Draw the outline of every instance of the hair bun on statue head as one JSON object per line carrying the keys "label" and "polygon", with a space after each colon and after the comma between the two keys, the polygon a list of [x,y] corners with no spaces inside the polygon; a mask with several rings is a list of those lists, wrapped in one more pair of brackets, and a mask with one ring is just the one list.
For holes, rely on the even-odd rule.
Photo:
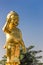
{"label": "hair bun on statue head", "polygon": [[7,16],[8,19],[13,15],[18,17],[19,20],[19,15],[14,11],[10,11]]}

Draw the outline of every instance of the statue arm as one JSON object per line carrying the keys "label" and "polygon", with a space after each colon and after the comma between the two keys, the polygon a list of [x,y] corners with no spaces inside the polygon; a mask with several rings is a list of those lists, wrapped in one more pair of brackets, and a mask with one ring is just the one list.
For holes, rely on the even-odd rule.
{"label": "statue arm", "polygon": [[1,29],[6,33],[10,33],[11,32],[8,27],[10,27],[7,25],[10,25],[6,22],[3,28]]}
{"label": "statue arm", "polygon": [[24,53],[26,53],[26,48],[23,40],[21,40],[20,43],[22,47]]}
{"label": "statue arm", "polygon": [[22,38],[22,33],[20,31],[20,38],[21,36],[20,43],[20,44],[22,48],[24,53],[26,53],[26,48],[24,42]]}

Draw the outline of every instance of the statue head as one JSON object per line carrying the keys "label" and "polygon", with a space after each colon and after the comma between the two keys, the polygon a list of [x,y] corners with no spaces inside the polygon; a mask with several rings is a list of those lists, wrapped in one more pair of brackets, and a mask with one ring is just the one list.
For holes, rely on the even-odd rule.
{"label": "statue head", "polygon": [[10,11],[8,14],[6,20],[7,18],[6,22],[10,24],[12,25],[10,26],[14,25],[12,26],[17,26],[19,23],[19,15],[14,11]]}

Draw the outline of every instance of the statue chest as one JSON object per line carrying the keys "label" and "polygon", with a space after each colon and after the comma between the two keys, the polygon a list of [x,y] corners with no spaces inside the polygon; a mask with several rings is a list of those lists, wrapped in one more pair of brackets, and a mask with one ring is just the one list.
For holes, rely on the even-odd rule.
{"label": "statue chest", "polygon": [[6,34],[6,38],[7,40],[10,39],[10,40],[13,39],[20,39],[20,32],[17,30],[13,30],[10,34]]}

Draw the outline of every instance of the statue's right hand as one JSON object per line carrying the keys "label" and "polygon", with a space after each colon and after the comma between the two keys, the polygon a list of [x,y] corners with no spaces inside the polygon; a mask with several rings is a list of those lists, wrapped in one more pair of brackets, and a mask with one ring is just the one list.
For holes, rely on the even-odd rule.
{"label": "statue's right hand", "polygon": [[3,48],[5,49],[6,47],[4,44]]}
{"label": "statue's right hand", "polygon": [[23,51],[24,54],[25,52],[26,54],[27,50],[24,46]]}

